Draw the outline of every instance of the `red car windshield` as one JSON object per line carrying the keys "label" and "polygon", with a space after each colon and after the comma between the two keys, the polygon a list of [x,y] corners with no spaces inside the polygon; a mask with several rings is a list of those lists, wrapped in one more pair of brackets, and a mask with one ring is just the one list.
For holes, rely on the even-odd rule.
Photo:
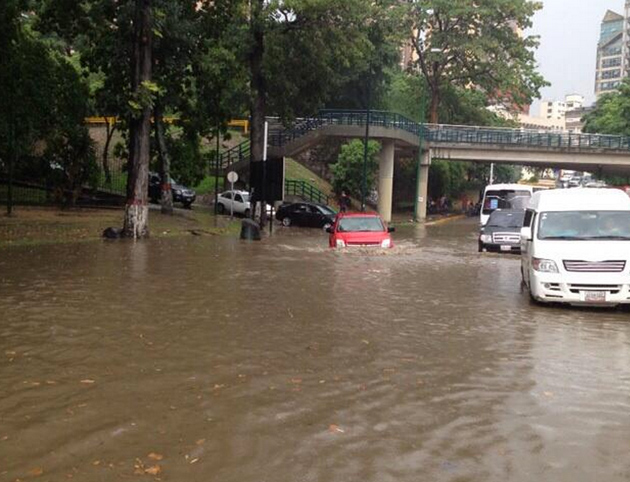
{"label": "red car windshield", "polygon": [[344,217],[339,221],[337,231],[340,232],[380,232],[385,231],[382,221],[379,217]]}

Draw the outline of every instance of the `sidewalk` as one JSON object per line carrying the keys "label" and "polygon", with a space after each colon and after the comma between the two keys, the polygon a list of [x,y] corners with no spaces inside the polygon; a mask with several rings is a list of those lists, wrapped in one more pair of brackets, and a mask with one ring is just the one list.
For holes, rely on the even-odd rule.
{"label": "sidewalk", "polygon": [[[468,217],[466,214],[460,213],[448,213],[444,214],[432,214],[427,217],[424,223],[426,225],[430,225],[441,224],[447,222],[454,221],[460,219],[464,219]],[[404,213],[394,213],[392,217],[392,224],[408,224],[413,223],[413,213],[406,212]]]}

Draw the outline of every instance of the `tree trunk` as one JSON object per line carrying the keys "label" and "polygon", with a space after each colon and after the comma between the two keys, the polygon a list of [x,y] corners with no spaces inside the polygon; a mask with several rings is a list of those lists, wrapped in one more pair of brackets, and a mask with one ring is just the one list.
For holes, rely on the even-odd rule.
{"label": "tree trunk", "polygon": [[102,157],[102,162],[103,168],[105,175],[106,181],[106,185],[111,186],[112,180],[111,176],[111,172],[109,164],[109,150],[111,142],[113,135],[116,130],[116,126],[114,121],[114,124],[110,125],[106,117],[106,140]]}
{"label": "tree trunk", "polygon": [[438,91],[433,90],[431,94],[430,113],[429,122],[436,125],[439,121],[439,116],[440,94]]}
{"label": "tree trunk", "polygon": [[[250,24],[252,39],[252,48],[250,54],[251,96],[251,130],[250,134],[251,150],[251,160],[254,162],[261,162],[263,158],[264,142],[264,127],[266,112],[266,87],[263,69],[264,45],[264,21],[263,16],[264,0],[251,0],[251,7]],[[261,225],[264,225],[266,214],[264,207],[264,200],[261,201]],[[260,193],[256,193],[256,197],[260,199]],[[252,218],[256,209],[252,209]]]}
{"label": "tree trunk", "polygon": [[157,143],[159,162],[159,171],[161,187],[161,193],[160,200],[162,213],[172,215],[173,213],[173,203],[172,188],[170,180],[170,159],[166,143],[164,129],[163,108],[159,100],[155,105],[154,110],[155,134]]}
{"label": "tree trunk", "polygon": [[9,138],[8,161],[8,170],[7,199],[7,216],[11,217],[13,213],[13,186],[14,168],[17,156],[17,145],[15,131],[15,123],[13,115],[13,106],[10,104],[9,121]]}
{"label": "tree trunk", "polygon": [[[124,221],[123,236],[136,239],[148,236],[148,176],[150,153],[151,108],[147,105],[142,107],[141,113],[133,115],[130,124],[130,145],[129,154],[130,158],[127,185],[127,202]],[[151,0],[135,0],[135,8],[132,83],[132,91],[138,93],[142,87],[143,82],[150,81],[152,73],[152,23]]]}

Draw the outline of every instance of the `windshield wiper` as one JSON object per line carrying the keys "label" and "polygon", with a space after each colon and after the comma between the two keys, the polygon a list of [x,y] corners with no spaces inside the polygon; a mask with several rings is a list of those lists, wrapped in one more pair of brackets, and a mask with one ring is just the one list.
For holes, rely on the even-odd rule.
{"label": "windshield wiper", "polygon": [[583,238],[574,236],[548,236],[540,238],[543,240],[584,240],[587,238]]}
{"label": "windshield wiper", "polygon": [[602,236],[590,236],[583,239],[594,240],[630,240],[630,236],[610,235],[606,235]]}

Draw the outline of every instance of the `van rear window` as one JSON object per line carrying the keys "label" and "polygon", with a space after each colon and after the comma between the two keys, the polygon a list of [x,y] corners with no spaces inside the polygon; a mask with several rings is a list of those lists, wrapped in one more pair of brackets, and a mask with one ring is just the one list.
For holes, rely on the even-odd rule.
{"label": "van rear window", "polygon": [[523,190],[488,190],[486,193],[482,212],[486,215],[490,214],[497,209],[525,209],[531,197],[531,192]]}

